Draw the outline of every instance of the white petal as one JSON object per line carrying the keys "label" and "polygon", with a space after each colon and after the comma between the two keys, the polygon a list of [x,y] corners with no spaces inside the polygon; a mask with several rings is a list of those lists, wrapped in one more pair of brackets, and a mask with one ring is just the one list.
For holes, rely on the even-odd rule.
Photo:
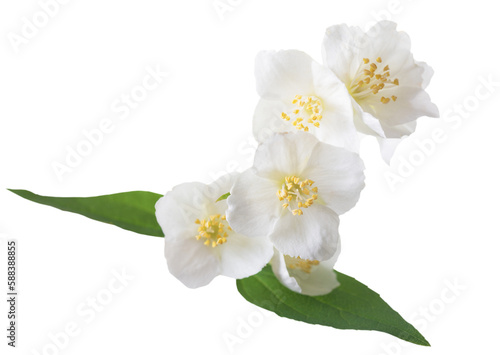
{"label": "white petal", "polygon": [[[392,101],[387,104],[381,103],[379,97],[374,95],[370,98],[364,100],[362,106],[365,111],[378,118],[382,125],[391,126],[399,125],[411,122],[422,116],[435,117],[439,117],[439,111],[435,104],[432,103],[428,94],[422,89],[415,87],[401,86],[396,88],[384,91],[384,95],[389,97],[393,95],[397,96],[397,101]],[[386,136],[388,131],[384,131]],[[398,137],[389,137],[392,138],[400,138]]]}
{"label": "white petal", "polygon": [[351,98],[344,84],[328,69],[314,62],[313,69],[313,73],[315,92],[315,96],[319,98],[322,102],[323,107],[322,118],[319,128],[312,127],[311,132],[323,142],[346,148],[352,151],[357,151],[359,148],[359,142],[357,132],[353,120],[353,109],[351,103]]}
{"label": "white petal", "polygon": [[286,121],[281,118],[281,113],[290,111],[290,106],[281,101],[261,99],[258,103],[254,112],[253,125],[253,133],[256,140],[260,143],[264,142],[272,137],[277,133],[292,132],[296,131],[296,129],[291,123]]}
{"label": "white petal", "polygon": [[323,200],[326,204],[338,214],[344,213],[353,207],[359,199],[361,191],[364,187],[364,165],[359,155],[348,151],[344,149],[321,143],[316,146],[311,156],[308,166],[304,171],[304,176],[314,181],[314,186],[318,186],[318,193],[319,199]]}
{"label": "white petal", "polygon": [[157,220],[163,231],[165,236],[165,240],[171,240],[180,239],[197,235],[197,226],[194,222],[202,215],[207,203],[206,197],[207,190],[207,186],[201,183],[194,182],[181,184],[175,187],[164,196],[158,200],[155,206]]}
{"label": "white petal", "polygon": [[390,21],[380,21],[370,28],[366,33],[360,27],[351,27],[344,24],[332,26],[326,30],[325,36],[323,42],[323,56],[324,62],[346,85],[350,83],[362,62],[363,58],[367,58],[371,60],[381,57],[384,63],[390,63],[391,73],[397,73],[402,68],[412,59],[410,50],[411,44],[410,40],[407,34],[396,30],[397,24]]}
{"label": "white petal", "polygon": [[409,37],[405,32],[397,31],[397,24],[390,21],[380,21],[367,31],[365,39],[368,45],[361,51],[364,56],[373,60],[374,58],[381,57],[384,65],[389,63],[391,76],[395,75],[396,77],[400,75],[400,71],[409,65],[415,64],[410,50],[411,48],[411,42]]}
{"label": "white petal", "polygon": [[417,124],[417,120],[415,120],[408,123],[400,125],[391,126],[387,125],[383,125],[384,130],[388,133],[385,135],[391,139],[398,138],[403,138],[410,135],[415,132]]}
{"label": "white petal", "polygon": [[385,137],[385,133],[379,120],[368,113],[364,112],[362,108],[353,98],[351,102],[353,106],[354,116],[354,122],[356,127],[359,132],[369,135],[376,136]]}
{"label": "white petal", "polygon": [[208,202],[205,208],[205,215],[199,217],[200,219],[209,217],[211,215],[218,215],[216,214],[226,215],[228,207],[227,203],[227,199],[216,202],[221,196],[231,191],[233,186],[240,174],[241,173],[231,173],[222,176],[207,186],[205,196]]}
{"label": "white petal", "polygon": [[362,58],[358,53],[367,46],[367,40],[362,30],[358,27],[350,27],[344,24],[332,26],[326,30],[322,48],[323,58],[323,63],[327,66],[345,83],[350,82],[356,71]]}
{"label": "white petal", "polygon": [[275,223],[280,214],[281,205],[276,194],[280,187],[273,182],[258,176],[254,173],[253,169],[249,169],[241,174],[236,181],[227,200],[228,206],[227,215],[227,219],[230,225],[236,232],[249,237],[258,237],[267,236],[273,229]]}
{"label": "white petal", "polygon": [[207,187],[206,198],[213,202],[214,202],[224,194],[228,193],[231,189],[240,174],[238,173],[231,173],[223,175],[210,184]]}
{"label": "white petal", "polygon": [[262,177],[276,181],[280,185],[285,176],[296,175],[300,175],[307,164],[314,147],[320,142],[313,135],[303,132],[297,132],[295,133],[277,134],[260,145],[255,153],[254,166],[256,174]]}
{"label": "white petal", "polygon": [[379,144],[381,155],[384,161],[389,165],[392,158],[396,149],[402,140],[402,139],[397,138],[385,139],[381,138],[377,138]]}
{"label": "white petal", "polygon": [[416,61],[416,65],[422,68],[422,80],[421,87],[424,89],[428,86],[432,77],[434,73],[433,69],[428,65],[424,62]]}
{"label": "white petal", "polygon": [[265,237],[251,238],[240,235],[236,233],[230,233],[227,239],[227,242],[216,247],[220,249],[222,274],[223,275],[239,279],[253,275],[259,272],[270,260],[273,254],[273,247],[269,240]]}
{"label": "white petal", "polygon": [[290,270],[290,274],[297,282],[301,289],[301,293],[310,296],[317,296],[327,294],[340,285],[337,279],[336,274],[333,270],[331,263],[322,262],[317,266],[314,267],[309,274],[297,269]]}
{"label": "white petal", "polygon": [[291,100],[296,95],[308,94],[313,91],[313,83],[311,69],[311,65],[313,60],[310,56],[303,52],[295,50],[284,50],[280,51],[262,51],[257,55],[255,65],[255,75],[257,83],[257,91],[262,98],[273,100]]}
{"label": "white petal", "polygon": [[340,252],[340,240],[334,257],[325,261],[320,262],[319,265],[311,265],[310,272],[306,272],[297,267],[293,268],[287,266],[286,260],[294,260],[285,256],[276,250],[271,262],[273,271],[278,280],[285,286],[293,291],[311,296],[316,296],[330,293],[333,289],[339,286],[336,275],[333,270],[333,268]]}
{"label": "white petal", "polygon": [[320,264],[329,269],[329,270],[333,269],[340,255],[342,247],[341,246],[341,239],[339,238],[338,237],[337,242],[335,249],[335,252],[333,256],[329,259],[321,262]]}
{"label": "white petal", "polygon": [[188,287],[195,288],[207,285],[221,272],[221,269],[218,256],[215,249],[207,246],[194,238],[174,241],[165,240],[165,254],[169,270],[175,277]]}
{"label": "white petal", "polygon": [[300,257],[304,259],[317,260],[325,260],[331,258],[335,253],[339,236],[338,231],[339,220],[337,214],[328,207],[316,203],[306,209],[303,209],[303,215],[294,215],[290,212],[285,213],[277,222],[273,233],[268,237],[274,245],[281,253],[295,257]]}
{"label": "white petal", "polygon": [[291,277],[284,258],[284,255],[275,249],[273,257],[271,261],[272,269],[277,279],[285,286],[291,290],[300,293],[302,291],[295,278]]}
{"label": "white petal", "polygon": [[[322,117],[321,126],[317,129],[314,130],[314,135],[322,142],[341,147],[353,152],[359,152],[360,142],[359,135],[354,123],[352,115],[348,118],[350,116],[340,115],[336,111],[329,110],[323,112]],[[351,111],[352,113],[352,106]]]}

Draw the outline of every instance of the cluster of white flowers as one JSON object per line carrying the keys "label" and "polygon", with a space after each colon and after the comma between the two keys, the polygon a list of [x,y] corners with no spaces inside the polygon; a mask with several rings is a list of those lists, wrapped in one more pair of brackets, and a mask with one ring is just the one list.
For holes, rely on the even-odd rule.
{"label": "cluster of white flowers", "polygon": [[[340,253],[339,216],[354,207],[364,186],[364,165],[358,154],[360,133],[377,137],[383,158],[388,162],[400,139],[414,132],[417,118],[423,115],[437,117],[439,112],[424,90],[432,75],[432,69],[424,63],[415,61],[410,51],[410,40],[405,33],[396,31],[396,23],[382,20],[365,34],[360,28],[339,25],[328,28],[323,43],[323,66],[306,54],[297,50],[265,51],[257,55],[255,72],[260,99],[255,110],[253,125],[254,136],[260,144],[255,154],[253,167],[242,173],[225,176],[211,184],[188,183],[177,186],[158,201],[155,214],[165,235],[165,254],[170,272],[187,286],[193,288],[206,285],[219,274],[241,279],[257,273],[267,264],[271,262],[273,271],[282,284],[294,291],[313,296],[329,293],[338,285],[333,267]],[[230,192],[228,199],[219,199]]]}

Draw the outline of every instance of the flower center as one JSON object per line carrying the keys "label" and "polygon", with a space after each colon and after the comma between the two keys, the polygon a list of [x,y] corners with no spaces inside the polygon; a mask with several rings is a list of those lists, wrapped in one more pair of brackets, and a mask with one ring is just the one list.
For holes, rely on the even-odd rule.
{"label": "flower center", "polygon": [[313,187],[314,181],[307,179],[301,181],[299,177],[293,176],[287,176],[281,188],[277,192],[278,199],[285,202],[282,205],[283,209],[287,209],[295,215],[302,215],[303,212],[301,208],[307,208],[313,204],[318,197],[317,193],[319,188]]}
{"label": "flower center", "polygon": [[288,113],[282,112],[281,117],[287,121],[291,121],[294,127],[299,130],[308,131],[312,126],[319,128],[322,117],[323,106],[320,99],[315,96],[306,96],[296,95],[292,101],[296,108],[292,111]]}
{"label": "flower center", "polygon": [[[395,78],[391,80],[389,64],[383,66],[383,61],[381,57],[378,57],[374,62],[370,62],[370,59],[364,58],[354,78],[351,83],[349,90],[351,94],[356,101],[362,100],[372,95],[378,95],[380,91],[381,93],[386,89],[395,87],[399,85],[399,79]],[[398,96],[392,95],[388,97],[381,95],[380,102],[387,104],[392,101],[396,101]]]}
{"label": "flower center", "polygon": [[213,247],[213,248],[219,245],[227,242],[228,231],[232,231],[231,227],[227,223],[225,215],[216,214],[218,215],[211,215],[208,219],[196,220],[195,223],[199,225],[198,230],[199,233],[196,237],[197,240],[202,240],[205,245]]}
{"label": "flower center", "polygon": [[317,260],[315,260],[303,259],[299,257],[291,257],[287,255],[285,255],[285,262],[288,268],[291,269],[298,269],[304,272],[309,274],[310,273],[313,266],[317,266],[321,263]]}

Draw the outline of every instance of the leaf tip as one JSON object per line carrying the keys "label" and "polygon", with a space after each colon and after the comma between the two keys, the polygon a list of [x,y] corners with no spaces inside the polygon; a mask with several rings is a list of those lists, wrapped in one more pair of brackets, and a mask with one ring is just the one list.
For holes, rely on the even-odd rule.
{"label": "leaf tip", "polygon": [[401,339],[417,345],[429,347],[431,347],[431,345],[419,331],[414,328],[415,333],[413,334],[412,339],[408,338],[409,337],[401,336],[403,337],[397,336]]}
{"label": "leaf tip", "polygon": [[217,199],[216,202],[220,202],[219,201],[227,199],[230,195],[229,191],[228,193],[224,194]]}

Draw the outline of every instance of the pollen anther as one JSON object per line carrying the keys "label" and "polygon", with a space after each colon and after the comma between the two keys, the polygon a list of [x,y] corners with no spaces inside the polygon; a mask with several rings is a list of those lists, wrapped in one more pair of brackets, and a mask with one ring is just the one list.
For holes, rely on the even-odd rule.
{"label": "pollen anther", "polygon": [[[314,181],[308,179],[302,180],[296,176],[286,176],[280,190],[278,190],[276,194],[279,200],[282,201],[285,199],[289,202],[282,203],[282,208],[290,211],[294,215],[303,215],[303,208],[307,208],[311,206],[318,197],[318,189],[315,185],[313,188]],[[313,193],[311,196],[311,190]]]}
{"label": "pollen anther", "polygon": [[[399,78],[390,79],[390,67],[387,63],[381,70],[382,65],[383,61],[381,57],[377,57],[372,63],[369,58],[363,58],[363,62],[359,68],[357,74],[352,81],[349,91],[356,100],[361,100],[367,98],[371,95],[377,95],[384,90],[393,88],[399,85]],[[381,104],[387,104],[394,100],[395,102],[398,96],[392,95],[388,98],[383,95],[380,99]],[[379,65],[375,64],[376,61]]]}
{"label": "pollen anther", "polygon": [[281,114],[281,118],[292,123],[295,128],[307,132],[312,128],[309,124],[317,128],[321,127],[318,121],[320,121],[322,117],[323,106],[320,99],[314,96],[308,96],[304,97],[300,95],[296,95],[291,102],[298,107],[288,113],[283,111]]}
{"label": "pollen anther", "polygon": [[310,273],[313,267],[319,265],[320,261],[316,260],[303,259],[299,257],[293,258],[287,255],[286,254],[285,258],[288,268],[293,269],[298,269],[306,273]]}
{"label": "pollen anther", "polygon": [[228,233],[226,232],[232,230],[230,226],[227,223],[225,215],[216,214],[210,216],[206,219],[196,219],[195,224],[199,224],[198,230],[199,234],[194,237],[198,240],[202,240],[204,245],[214,248],[218,246],[227,242]]}

